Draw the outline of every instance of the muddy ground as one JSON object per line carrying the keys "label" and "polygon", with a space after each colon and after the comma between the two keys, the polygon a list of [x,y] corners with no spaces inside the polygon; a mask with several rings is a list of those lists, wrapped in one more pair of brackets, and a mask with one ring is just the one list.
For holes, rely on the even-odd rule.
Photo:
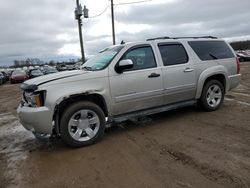
{"label": "muddy ground", "polygon": [[242,78],[241,85],[227,94],[224,104],[219,111],[211,112],[203,112],[193,107],[163,113],[151,116],[139,121],[128,121],[107,130],[104,138],[101,142],[88,147],[77,149],[68,148],[59,141],[55,141],[51,143],[39,143],[28,131],[24,130],[17,120],[15,111],[20,99],[19,85],[13,85],[7,84],[0,87],[0,187],[109,187],[178,187],[182,188],[203,187],[250,187],[250,63],[245,62],[241,65]]}

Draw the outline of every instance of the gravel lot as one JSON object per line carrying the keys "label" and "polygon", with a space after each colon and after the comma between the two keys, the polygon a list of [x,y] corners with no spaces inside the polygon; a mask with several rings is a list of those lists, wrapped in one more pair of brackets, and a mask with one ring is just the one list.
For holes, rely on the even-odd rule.
{"label": "gravel lot", "polygon": [[104,138],[101,142],[88,147],[77,149],[68,148],[59,141],[55,141],[51,143],[39,143],[28,131],[24,130],[17,120],[15,110],[19,102],[21,93],[18,85],[7,84],[0,86],[0,187],[109,187],[178,187],[182,188],[201,187],[250,187],[250,62],[244,62],[241,67],[242,79],[240,86],[227,94],[224,104],[219,111],[211,112],[203,112],[193,107],[162,113],[148,117],[140,121],[128,121],[107,130]]}

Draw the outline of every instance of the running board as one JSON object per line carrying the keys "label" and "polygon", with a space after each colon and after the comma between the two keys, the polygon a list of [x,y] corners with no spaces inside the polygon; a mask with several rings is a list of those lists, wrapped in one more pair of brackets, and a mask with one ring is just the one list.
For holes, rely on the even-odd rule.
{"label": "running board", "polygon": [[133,118],[143,116],[145,116],[158,113],[172,110],[180,108],[194,105],[196,102],[196,100],[192,100],[190,101],[186,101],[172,104],[164,106],[162,106],[154,108],[147,109],[124,114],[122,115],[115,116],[111,118],[111,121],[116,122],[120,122]]}

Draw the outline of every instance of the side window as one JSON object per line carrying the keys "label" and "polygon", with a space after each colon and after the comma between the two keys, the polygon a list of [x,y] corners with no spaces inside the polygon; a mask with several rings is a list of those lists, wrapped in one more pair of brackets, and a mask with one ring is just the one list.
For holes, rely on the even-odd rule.
{"label": "side window", "polygon": [[202,61],[218,59],[233,58],[234,56],[233,52],[231,50],[228,46],[224,41],[192,41],[188,42],[191,47],[197,55]]}
{"label": "side window", "polygon": [[151,68],[156,67],[156,64],[153,52],[151,47],[147,46],[148,47],[141,47],[135,48],[126,52],[123,56],[121,60],[129,59],[133,61],[134,65],[135,66],[131,69],[130,69],[126,71],[137,70]]}
{"label": "side window", "polygon": [[184,48],[181,44],[159,44],[158,46],[160,51],[164,66],[175,65],[180,64],[184,64],[188,62],[188,57],[186,52]]}

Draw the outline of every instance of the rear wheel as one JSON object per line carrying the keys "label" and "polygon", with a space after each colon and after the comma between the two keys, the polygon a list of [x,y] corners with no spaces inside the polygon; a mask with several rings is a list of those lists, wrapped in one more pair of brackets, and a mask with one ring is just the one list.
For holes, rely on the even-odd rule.
{"label": "rear wheel", "polygon": [[101,108],[97,105],[91,102],[78,102],[73,104],[66,109],[63,114],[60,122],[61,128],[61,135],[64,142],[70,146],[75,147],[79,147],[89,145],[94,143],[98,140],[104,135],[105,125],[105,116]]}
{"label": "rear wheel", "polygon": [[223,103],[224,97],[224,88],[222,84],[217,80],[209,80],[205,85],[202,92],[201,98],[199,99],[199,103],[200,105],[204,110],[211,111],[217,110],[221,105]]}

